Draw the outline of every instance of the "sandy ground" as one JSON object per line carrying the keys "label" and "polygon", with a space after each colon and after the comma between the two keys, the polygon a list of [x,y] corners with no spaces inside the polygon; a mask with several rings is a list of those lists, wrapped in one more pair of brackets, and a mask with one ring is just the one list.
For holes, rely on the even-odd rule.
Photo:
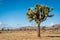
{"label": "sandy ground", "polygon": [[[51,31],[41,32],[41,38],[39,37],[37,37],[37,31],[15,31],[11,32],[6,32],[0,33],[0,40],[60,40],[60,33],[54,33],[52,32],[53,33],[49,32]],[[49,36],[49,37],[48,38],[48,36]],[[51,36],[52,36],[52,37],[51,38]]]}

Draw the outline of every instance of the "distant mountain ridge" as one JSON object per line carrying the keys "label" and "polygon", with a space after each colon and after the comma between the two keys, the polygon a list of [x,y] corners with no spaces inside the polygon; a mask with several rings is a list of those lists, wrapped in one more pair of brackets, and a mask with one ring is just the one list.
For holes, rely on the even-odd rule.
{"label": "distant mountain ridge", "polygon": [[[7,29],[12,30],[37,30],[39,28],[36,26],[24,26],[22,27],[13,29],[9,28],[11,29],[7,28]],[[47,29],[52,29],[56,28],[60,29],[60,24],[56,24],[48,27],[44,26],[39,27],[42,29],[44,27]]]}

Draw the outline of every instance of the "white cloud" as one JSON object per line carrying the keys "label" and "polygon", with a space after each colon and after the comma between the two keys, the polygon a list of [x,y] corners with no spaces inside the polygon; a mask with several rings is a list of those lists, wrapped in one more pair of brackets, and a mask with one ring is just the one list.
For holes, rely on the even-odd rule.
{"label": "white cloud", "polygon": [[56,23],[51,22],[49,26],[51,26],[55,24]]}
{"label": "white cloud", "polygon": [[0,22],[0,26],[4,23]]}

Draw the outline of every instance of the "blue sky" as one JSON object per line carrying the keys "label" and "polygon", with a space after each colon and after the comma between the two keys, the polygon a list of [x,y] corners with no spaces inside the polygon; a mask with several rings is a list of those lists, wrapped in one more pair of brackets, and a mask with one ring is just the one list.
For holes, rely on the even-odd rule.
{"label": "blue sky", "polygon": [[26,26],[31,25],[29,26],[35,25],[37,24],[33,21],[34,22],[29,22],[26,16],[27,11],[30,6],[32,8],[36,5],[34,4],[40,3],[38,4],[49,5],[47,6],[51,7],[55,9],[49,14],[54,14],[54,17],[50,18],[46,18],[48,19],[40,24],[43,26],[43,25],[48,26],[52,24],[60,24],[60,17],[59,19],[60,15],[60,7],[59,3],[60,5],[60,0],[0,0],[0,23],[1,23],[15,27],[15,26],[19,27],[18,26],[22,27],[20,26]]}

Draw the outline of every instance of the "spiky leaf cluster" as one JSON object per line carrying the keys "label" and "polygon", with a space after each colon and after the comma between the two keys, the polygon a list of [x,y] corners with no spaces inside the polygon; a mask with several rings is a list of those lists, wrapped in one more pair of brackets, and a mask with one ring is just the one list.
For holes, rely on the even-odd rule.
{"label": "spiky leaf cluster", "polygon": [[33,20],[35,20],[35,21],[37,24],[45,20],[46,20],[47,17],[52,17],[53,15],[54,14],[49,15],[49,11],[50,13],[53,9],[54,8],[50,8],[47,6],[37,4],[34,9],[35,10],[31,10],[31,8],[29,8],[27,14],[25,15],[27,15],[30,22]]}

